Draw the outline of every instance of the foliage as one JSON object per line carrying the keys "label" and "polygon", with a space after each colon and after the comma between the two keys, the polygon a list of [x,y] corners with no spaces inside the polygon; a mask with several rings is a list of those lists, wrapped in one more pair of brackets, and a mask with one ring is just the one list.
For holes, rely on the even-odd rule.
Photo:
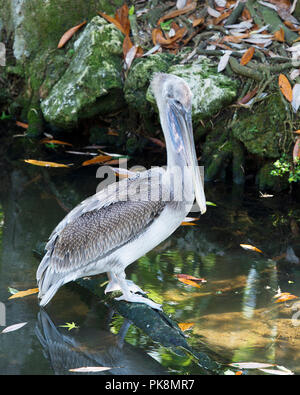
{"label": "foliage", "polygon": [[283,154],[278,160],[273,163],[274,168],[271,172],[270,174],[274,176],[280,176],[278,177],[288,176],[288,181],[289,183],[296,182],[300,181],[300,159],[295,159],[294,163],[291,162],[286,154]]}

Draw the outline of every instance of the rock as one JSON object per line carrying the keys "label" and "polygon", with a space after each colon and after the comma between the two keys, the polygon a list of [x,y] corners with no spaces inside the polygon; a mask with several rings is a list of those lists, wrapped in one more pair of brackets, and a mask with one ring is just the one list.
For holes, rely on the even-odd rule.
{"label": "rock", "polygon": [[[192,64],[175,64],[168,68],[167,72],[183,78],[189,85],[193,94],[192,114],[194,123],[195,123],[216,113],[233,101],[237,93],[237,83],[224,75],[216,71],[216,67],[205,57],[200,57]],[[154,104],[154,98],[149,88],[147,94],[147,99]]]}
{"label": "rock", "polygon": [[63,75],[51,90],[49,96],[41,102],[41,107],[45,120],[53,124],[65,128],[74,126],[80,118],[85,118],[90,117],[98,113],[106,113],[114,111],[122,107],[124,103],[122,99],[122,51],[123,35],[114,25],[107,22],[102,17],[96,16],[91,21],[86,27],[74,44],[74,55],[69,66]]}
{"label": "rock", "polygon": [[289,184],[287,178],[288,177],[280,177],[272,175],[271,176],[271,171],[275,169],[274,168],[273,161],[266,163],[262,166],[257,174],[256,179],[256,184],[258,185],[258,189],[263,192],[267,191],[278,192],[279,192],[287,188],[288,188]]}
{"label": "rock", "polygon": [[142,114],[147,114],[151,110],[151,106],[147,100],[146,97],[147,90],[149,86],[150,80],[154,72],[167,72],[170,66],[174,61],[174,56],[166,53],[158,53],[160,54],[151,55],[144,58],[139,58],[134,61],[130,69],[124,84],[124,93],[125,99],[129,106]]}
{"label": "rock", "polygon": [[291,142],[291,136],[286,132],[284,122],[286,118],[286,110],[285,105],[281,99],[279,94],[273,94],[263,102],[256,105],[254,111],[251,112],[247,109],[239,111],[239,115],[232,127],[234,137],[242,142],[245,146],[248,152],[259,155],[260,157],[273,158],[278,158],[280,155],[280,150],[285,147],[279,147],[283,140],[288,144]]}

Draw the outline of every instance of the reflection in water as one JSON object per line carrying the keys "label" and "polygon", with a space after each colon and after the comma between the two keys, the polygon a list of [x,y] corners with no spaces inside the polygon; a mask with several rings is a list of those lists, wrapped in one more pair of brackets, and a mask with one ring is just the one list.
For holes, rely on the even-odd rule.
{"label": "reflection in water", "polygon": [[[281,198],[261,199],[243,195],[234,195],[223,186],[207,185],[207,200],[215,203],[195,226],[183,227],[157,248],[128,267],[127,277],[142,287],[158,303],[162,303],[165,312],[178,322],[194,323],[187,340],[195,350],[201,351],[203,343],[215,352],[233,361],[251,361],[270,362],[285,366],[295,372],[300,373],[300,328],[292,325],[293,303],[274,304],[274,297],[278,289],[300,296],[300,272],[296,257],[300,256],[300,241],[296,226],[300,217],[300,208],[292,202],[282,204]],[[39,310],[36,294],[20,299],[9,300],[8,287],[23,290],[36,287],[35,272],[40,260],[34,253],[47,239],[53,228],[65,215],[64,206],[72,207],[94,192],[98,183],[94,173],[87,177],[86,168],[79,172],[67,173],[23,166],[14,170],[0,186],[1,211],[0,216],[0,301],[5,304],[6,326],[21,322],[29,323],[17,331],[0,336],[0,374],[39,374],[68,373],[68,369],[84,365],[113,366],[112,370],[102,374],[169,373],[188,374],[201,372],[191,356],[176,354],[155,342],[141,330],[125,321],[121,315],[114,315],[108,327],[105,325],[109,312],[100,299],[78,285],[71,284],[60,289],[46,312]],[[181,283],[176,276],[179,272],[205,278],[208,282],[197,288]],[[265,255],[245,251],[238,247],[240,243],[256,245]],[[57,326],[74,321],[80,329],[68,331]],[[104,275],[99,277],[99,285],[107,280]],[[45,170],[49,176],[44,179]],[[97,312],[92,310],[97,304]],[[56,324],[51,323],[50,315]]]}
{"label": "reflection in water", "polygon": [[66,334],[62,334],[53,323],[47,313],[41,308],[38,315],[38,322],[35,331],[38,338],[43,348],[45,357],[50,360],[51,366],[56,374],[76,374],[68,371],[75,368],[100,366],[103,367],[111,367],[112,369],[107,371],[89,374],[100,374],[105,375],[109,374],[120,375],[144,375],[162,374],[164,373],[160,364],[150,357],[144,351],[123,341],[131,324],[127,320],[123,324],[117,336],[97,328],[86,328],[78,333],[78,335]]}

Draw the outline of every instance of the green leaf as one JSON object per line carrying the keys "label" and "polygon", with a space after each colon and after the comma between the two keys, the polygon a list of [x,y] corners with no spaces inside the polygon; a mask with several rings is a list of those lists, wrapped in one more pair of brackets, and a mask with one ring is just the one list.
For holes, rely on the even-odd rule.
{"label": "green leaf", "polygon": [[8,291],[9,291],[11,295],[12,293],[12,295],[17,293],[20,291],[14,288],[8,287]]}
{"label": "green leaf", "polygon": [[171,24],[173,21],[173,19],[169,20],[165,22],[161,22],[160,25],[161,29],[167,31],[169,31],[171,28]]}
{"label": "green leaf", "polygon": [[69,331],[75,328],[79,328],[79,326],[78,326],[73,322],[71,323],[67,323],[64,325],[60,325],[60,327],[64,327],[68,329]]}
{"label": "green leaf", "polygon": [[135,10],[134,5],[133,4],[130,8],[128,13],[130,14],[128,15],[133,15]]}
{"label": "green leaf", "polygon": [[214,203],[209,201],[206,201],[206,205],[209,206],[216,206],[214,207],[218,206]]}

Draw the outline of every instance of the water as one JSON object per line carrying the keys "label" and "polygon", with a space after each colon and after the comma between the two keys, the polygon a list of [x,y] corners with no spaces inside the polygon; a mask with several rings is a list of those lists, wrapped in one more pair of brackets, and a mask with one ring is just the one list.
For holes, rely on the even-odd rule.
{"label": "water", "polygon": [[[188,342],[194,350],[205,351],[211,358],[229,362],[267,362],[286,367],[295,373],[300,374],[300,346],[297,299],[281,303],[274,303],[278,290],[300,296],[300,265],[295,257],[300,256],[299,237],[300,208],[286,197],[260,198],[257,193],[244,194],[242,190],[220,185],[206,187],[207,199],[215,203],[195,226],[182,226],[168,240],[127,268],[127,277],[133,280],[157,302],[162,302],[164,310],[178,323],[193,323],[193,328],[186,332]],[[71,368],[82,366],[106,366],[114,368],[102,374],[197,374],[201,372],[196,360],[188,352],[177,353],[155,342],[141,330],[113,311],[91,292],[77,284],[66,285],[60,290],[45,311],[39,309],[36,294],[22,298],[9,300],[8,287],[23,290],[36,287],[35,273],[40,260],[39,253],[52,230],[69,208],[94,192],[99,181],[95,179],[96,169],[71,172],[65,169],[49,170],[21,164],[8,175],[2,177],[0,221],[1,230],[0,299],[5,310],[5,321],[0,328],[22,322],[28,322],[24,327],[16,331],[0,335],[0,374],[68,374]],[[179,272],[207,279],[200,289],[182,283],[175,277]],[[253,245],[262,250],[264,254],[241,249],[240,243]],[[71,330],[60,326],[73,322],[79,327]],[[98,276],[99,286],[106,281],[106,276]]]}

